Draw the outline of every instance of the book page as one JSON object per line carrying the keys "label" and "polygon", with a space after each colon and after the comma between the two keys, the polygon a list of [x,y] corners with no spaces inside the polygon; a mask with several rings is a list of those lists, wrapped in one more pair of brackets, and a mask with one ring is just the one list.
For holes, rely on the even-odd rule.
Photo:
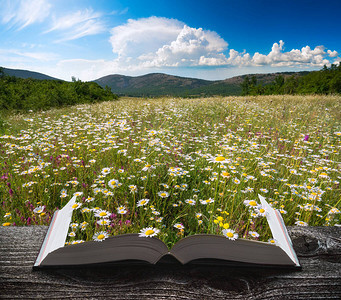
{"label": "book page", "polygon": [[276,244],[283,249],[290,258],[296,265],[296,266],[300,266],[298,259],[294,250],[292,246],[292,243],[285,226],[282,218],[280,212],[272,208],[267,202],[263,196],[259,195],[260,200],[263,207],[266,211],[266,217],[272,233],[273,237],[276,241]]}
{"label": "book page", "polygon": [[54,215],[42,246],[40,252],[34,265],[35,266],[39,266],[40,264],[45,258],[48,254],[55,250],[59,248],[64,247],[72,216],[73,210],[72,205],[75,203],[77,196],[73,196],[69,202],[65,205],[63,209],[56,211]]}

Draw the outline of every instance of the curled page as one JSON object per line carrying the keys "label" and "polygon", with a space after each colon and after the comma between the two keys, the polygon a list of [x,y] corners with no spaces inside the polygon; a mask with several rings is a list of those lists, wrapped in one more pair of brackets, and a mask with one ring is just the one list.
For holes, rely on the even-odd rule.
{"label": "curled page", "polygon": [[276,240],[278,246],[283,249],[290,258],[296,265],[296,266],[300,266],[298,259],[294,250],[292,244],[291,240],[284,223],[280,212],[272,208],[267,202],[263,196],[258,195],[262,205],[266,212],[266,217],[271,231],[274,239]]}
{"label": "curled page", "polygon": [[39,266],[46,256],[53,251],[59,248],[64,247],[68,231],[72,216],[73,210],[72,206],[75,204],[76,198],[78,196],[73,196],[69,202],[64,206],[64,208],[55,212],[42,246],[38,256],[34,265],[34,267]]}

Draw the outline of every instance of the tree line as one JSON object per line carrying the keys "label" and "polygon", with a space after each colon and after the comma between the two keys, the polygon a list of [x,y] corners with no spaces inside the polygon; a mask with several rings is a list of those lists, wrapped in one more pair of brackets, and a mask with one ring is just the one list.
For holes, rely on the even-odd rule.
{"label": "tree line", "polygon": [[249,77],[247,75],[241,85],[242,91],[242,95],[261,95],[284,94],[341,94],[341,61],[339,65],[333,64],[329,67],[325,66],[320,70],[311,72],[306,75],[302,76],[293,75],[285,77],[281,75],[276,76],[273,82],[265,85],[257,82],[257,78],[255,76]]}
{"label": "tree line", "polygon": [[17,78],[19,77],[5,75],[1,67],[0,69],[0,110],[13,110],[24,111],[33,110],[33,111],[78,104],[93,103],[103,101],[108,101],[118,99],[118,96],[112,93],[110,87],[105,87],[104,89],[94,82],[83,82],[72,77],[72,82],[68,82],[60,80],[41,80],[29,78],[27,79]]}

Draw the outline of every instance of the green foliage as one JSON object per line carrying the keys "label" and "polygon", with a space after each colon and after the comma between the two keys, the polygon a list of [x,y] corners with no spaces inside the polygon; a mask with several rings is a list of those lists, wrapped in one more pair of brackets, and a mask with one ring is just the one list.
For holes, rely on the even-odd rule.
{"label": "green foliage", "polygon": [[330,68],[324,67],[319,71],[311,72],[304,76],[299,77],[295,75],[290,76],[285,78],[281,75],[277,76],[272,83],[265,85],[259,84],[255,81],[246,76],[241,86],[242,90],[242,95],[263,95],[286,94],[341,94],[341,62],[338,66],[333,64]]}
{"label": "green foliage", "polygon": [[12,76],[6,76],[0,71],[0,110],[16,110],[23,111],[48,109],[54,107],[58,107],[86,103],[93,103],[103,101],[108,101],[118,99],[118,97],[112,93],[110,89],[102,89],[97,83],[91,82],[83,82],[79,80],[75,80],[72,82],[67,82],[59,80],[39,80],[30,78],[26,79],[19,78]]}

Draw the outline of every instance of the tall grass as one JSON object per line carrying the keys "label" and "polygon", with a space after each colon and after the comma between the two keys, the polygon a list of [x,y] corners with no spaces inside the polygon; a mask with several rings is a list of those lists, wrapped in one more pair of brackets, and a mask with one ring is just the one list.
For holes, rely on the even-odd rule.
{"label": "tall grass", "polygon": [[257,198],[258,193],[265,196],[272,206],[280,210],[286,225],[334,226],[340,224],[340,176],[341,98],[337,96],[259,96],[255,97],[233,97],[198,99],[135,99],[125,98],[115,102],[109,102],[14,116],[5,120],[9,123],[6,135],[0,136],[0,188],[2,203],[0,207],[0,220],[3,225],[16,225],[49,224],[55,210],[64,206],[76,192],[77,198],[69,239],[70,243],[94,239],[101,233],[103,237],[130,232],[147,232],[142,228],[150,228],[170,246],[183,236],[199,233],[221,234],[228,229],[242,237],[266,241],[271,237],[262,208]]}

